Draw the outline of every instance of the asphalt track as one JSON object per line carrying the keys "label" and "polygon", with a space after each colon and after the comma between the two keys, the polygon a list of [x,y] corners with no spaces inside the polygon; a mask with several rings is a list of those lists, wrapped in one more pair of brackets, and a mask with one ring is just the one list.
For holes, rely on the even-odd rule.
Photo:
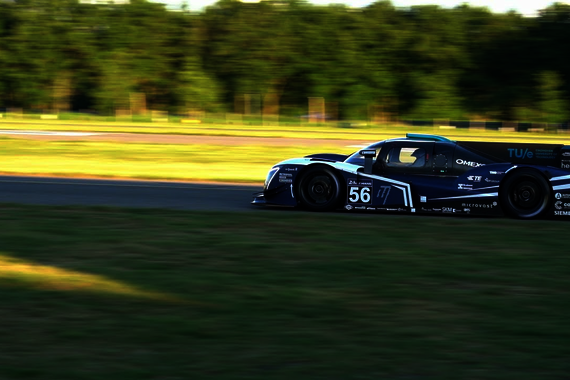
{"label": "asphalt track", "polygon": [[257,208],[250,204],[254,192],[261,191],[261,186],[179,182],[87,179],[42,177],[0,176],[0,202],[36,205],[75,205],[173,209],[184,210],[239,211],[248,211]]}
{"label": "asphalt track", "polygon": [[[251,204],[252,194],[262,190],[262,186],[256,185],[201,183],[166,181],[120,180],[46,177],[36,176],[31,177],[0,175],[0,203],[12,203],[36,205],[65,205],[160,208],[186,210],[241,211],[249,211],[260,208]],[[316,139],[270,138],[223,136],[195,136],[123,133],[68,132],[16,130],[0,130],[0,135],[7,135],[13,138],[46,140],[51,141],[107,141],[131,143],[182,144],[245,145],[256,144],[275,146],[295,146],[304,145],[309,146],[323,144],[323,140]],[[353,144],[368,145],[367,143],[351,140],[325,140],[328,145],[349,146]]]}

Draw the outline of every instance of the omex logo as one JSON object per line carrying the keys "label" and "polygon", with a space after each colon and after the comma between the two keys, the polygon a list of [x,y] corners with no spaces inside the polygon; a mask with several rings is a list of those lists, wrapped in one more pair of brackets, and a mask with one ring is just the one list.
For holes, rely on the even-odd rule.
{"label": "omex logo", "polygon": [[479,163],[471,161],[467,161],[462,159],[456,159],[456,163],[459,165],[461,165],[473,167],[477,167],[484,166],[484,164]]}

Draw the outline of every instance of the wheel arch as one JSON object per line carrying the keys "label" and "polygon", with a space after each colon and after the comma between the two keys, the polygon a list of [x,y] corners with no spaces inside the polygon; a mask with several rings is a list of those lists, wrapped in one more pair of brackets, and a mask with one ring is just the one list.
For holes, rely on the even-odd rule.
{"label": "wheel arch", "polygon": [[533,171],[543,177],[547,184],[549,188],[551,195],[553,195],[552,185],[550,181],[550,177],[541,170],[535,167],[529,166],[517,166],[507,171],[506,175],[502,178],[499,184],[499,195],[504,189],[504,185],[508,179],[519,173],[520,171],[525,170],[529,170]]}
{"label": "wheel arch", "polygon": [[308,170],[312,170],[312,169],[321,167],[325,169],[331,170],[338,178],[342,183],[346,183],[344,176],[341,175],[339,170],[333,166],[327,164],[322,162],[314,162],[316,163],[311,163],[307,165],[300,169],[298,174],[296,175],[294,184],[294,193],[297,198],[298,185],[300,181]]}

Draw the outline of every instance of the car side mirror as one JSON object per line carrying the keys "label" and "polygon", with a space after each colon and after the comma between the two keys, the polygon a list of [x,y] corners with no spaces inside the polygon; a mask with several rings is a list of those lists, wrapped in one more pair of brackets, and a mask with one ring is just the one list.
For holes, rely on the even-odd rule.
{"label": "car side mirror", "polygon": [[371,174],[372,172],[373,160],[376,155],[376,150],[374,149],[364,149],[359,152],[362,157],[363,155],[365,159],[364,172],[366,174]]}

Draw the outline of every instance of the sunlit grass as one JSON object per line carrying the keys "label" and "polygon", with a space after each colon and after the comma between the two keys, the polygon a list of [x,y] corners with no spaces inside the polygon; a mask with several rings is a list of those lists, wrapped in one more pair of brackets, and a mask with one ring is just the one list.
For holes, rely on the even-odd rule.
{"label": "sunlit grass", "polygon": [[[158,179],[259,183],[263,181],[268,169],[277,162],[290,158],[301,157],[310,153],[329,152],[349,154],[358,149],[348,145],[361,145],[389,138],[404,136],[408,132],[441,134],[453,140],[506,141],[570,144],[570,136],[561,134],[499,132],[483,130],[441,130],[437,128],[411,128],[403,126],[380,126],[357,128],[340,128],[333,125],[321,126],[306,125],[297,127],[293,126],[211,125],[202,124],[189,126],[173,123],[149,124],[112,122],[42,121],[31,125],[29,121],[0,120],[0,129],[18,129],[117,132],[158,133],[184,133],[215,136],[224,135],[231,136],[280,137],[299,138],[292,146],[250,145],[235,139],[234,145],[188,144],[166,144],[76,141],[70,142],[0,138],[2,142],[0,173],[11,174],[36,174],[47,175]],[[355,142],[341,146],[329,143],[329,139],[353,140]]]}
{"label": "sunlit grass", "polygon": [[0,129],[12,130],[65,131],[85,131],[105,133],[128,133],[173,134],[251,137],[293,138],[321,139],[336,139],[376,141],[388,138],[401,137],[407,132],[445,135],[451,139],[488,141],[551,142],[570,141],[569,135],[565,134],[538,132],[520,132],[499,131],[480,129],[441,129],[437,126],[433,127],[419,127],[391,124],[377,124],[346,128],[336,123],[319,124],[281,125],[218,124],[188,124],[159,122],[155,123],[140,123],[128,121],[104,122],[96,121],[36,120],[0,119]]}
{"label": "sunlit grass", "polygon": [[263,181],[268,169],[275,163],[288,158],[299,157],[320,151],[351,153],[355,148],[343,148],[333,147],[325,143],[321,146],[277,147],[255,145],[233,146],[198,145],[166,145],[160,144],[89,142],[85,141],[71,142],[55,142],[32,140],[6,139],[2,140],[0,172],[18,174],[48,174],[68,176],[86,175],[91,176],[160,179],[221,181],[258,183]]}
{"label": "sunlit grass", "polygon": [[21,156],[13,159],[9,158],[4,160],[1,167],[1,172],[8,174],[41,174],[61,176],[78,176],[83,175],[99,177],[122,178],[162,179],[171,180],[193,180],[239,182],[262,182],[265,176],[270,164],[226,163],[217,163],[167,162],[144,160],[131,162],[101,158],[79,158],[70,159],[55,157],[45,157],[40,160],[34,156]]}
{"label": "sunlit grass", "polygon": [[166,301],[181,301],[181,298],[158,292],[146,291],[130,285],[117,281],[109,279],[104,276],[95,275],[52,266],[43,265],[15,258],[5,254],[0,254],[0,280],[8,281],[14,284],[41,290],[74,291],[109,294]]}

